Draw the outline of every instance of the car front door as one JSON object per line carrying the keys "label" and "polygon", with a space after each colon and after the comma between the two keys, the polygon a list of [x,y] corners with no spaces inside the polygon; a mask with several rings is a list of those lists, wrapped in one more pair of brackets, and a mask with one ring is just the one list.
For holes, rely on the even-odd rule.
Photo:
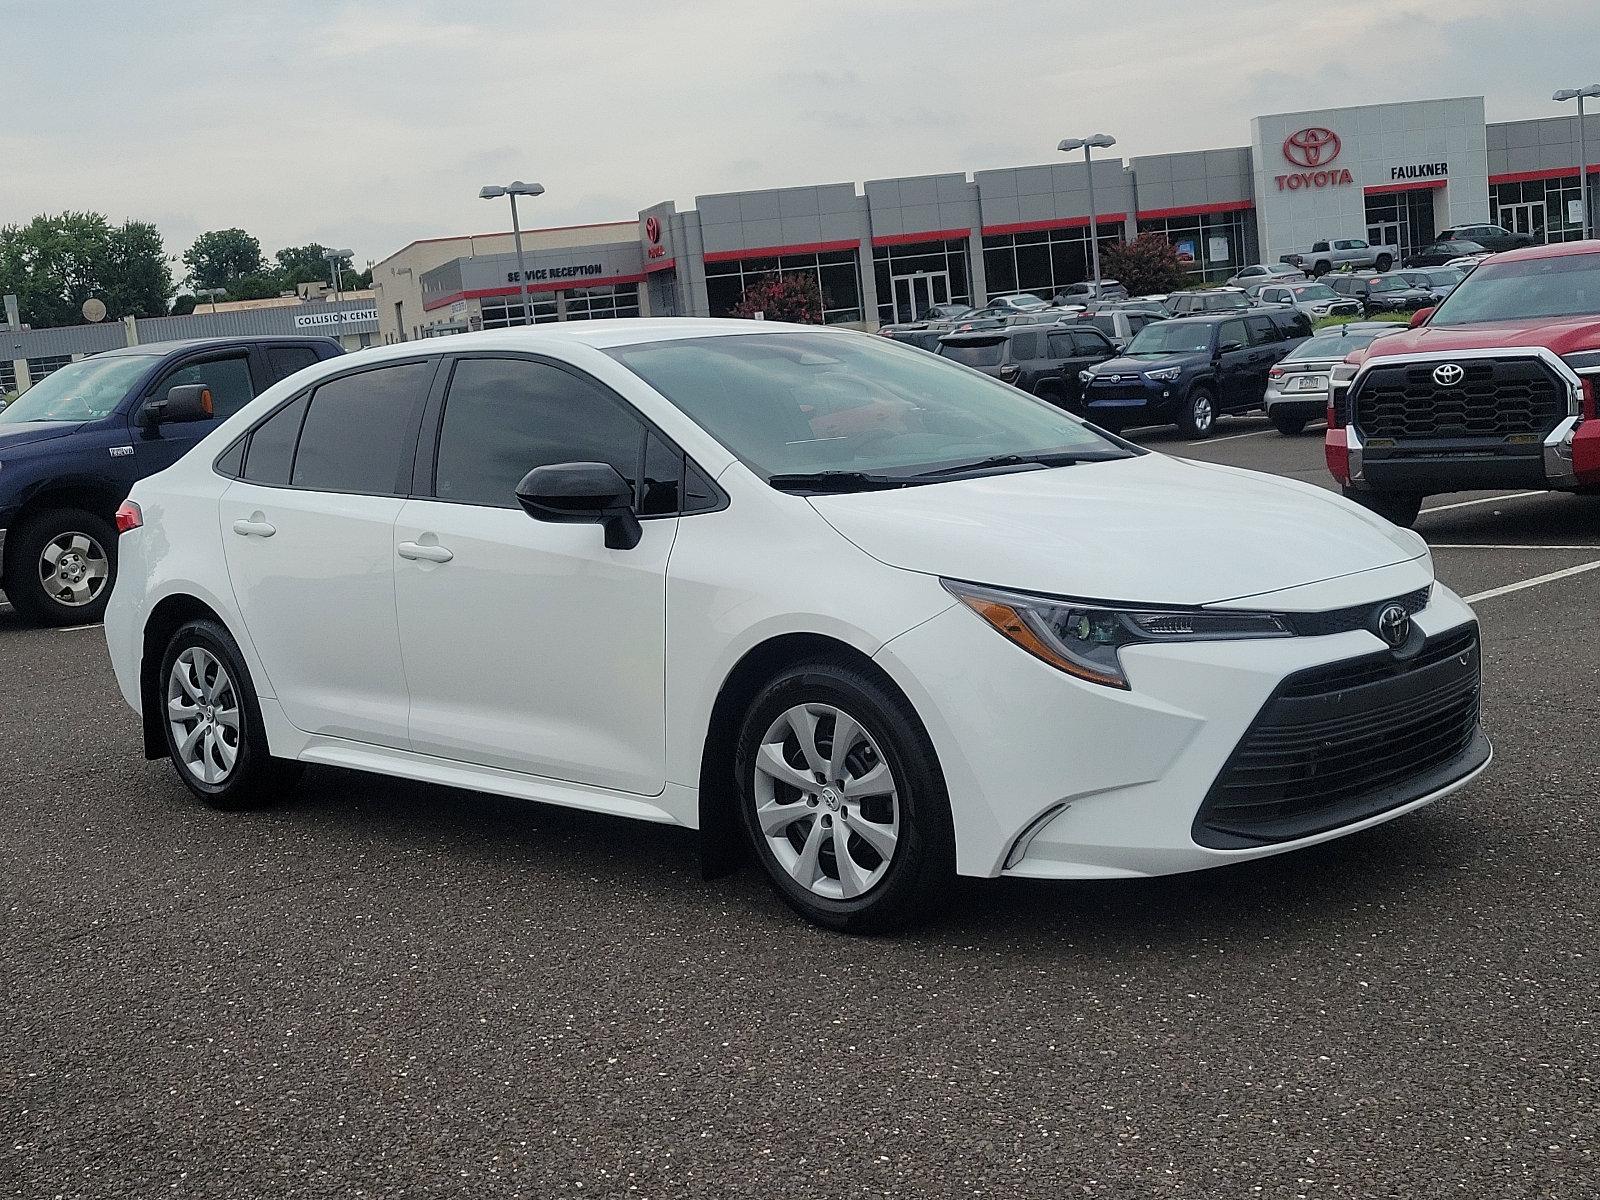
{"label": "car front door", "polygon": [[439,360],[425,357],[336,375],[281,406],[250,433],[240,477],[228,487],[221,500],[221,528],[230,578],[249,636],[264,666],[273,695],[289,723],[310,734],[406,748],[408,699],[397,624],[393,530],[410,488],[418,427]]}
{"label": "car front door", "polygon": [[[476,355],[456,359],[442,406],[435,453],[423,452],[419,496],[406,502],[393,531],[400,636],[410,691],[410,740],[418,753],[637,795],[659,795],[665,782],[665,638],[667,561],[677,529],[676,491],[682,458],[626,402],[590,377],[564,364],[531,358]],[[532,468],[567,462],[609,463],[635,485],[644,536],[632,549],[610,549],[598,524],[558,524],[533,519],[518,506],[516,484]]]}
{"label": "car front door", "polygon": [[[249,348],[242,348],[180,360],[156,378],[130,413],[133,468],[137,478],[147,477],[171,465],[215,428],[216,422],[235,414],[268,384],[254,376]],[[213,420],[147,424],[140,419],[144,404],[164,398],[173,387],[202,383],[211,389],[215,414]]]}
{"label": "car front door", "polygon": [[1246,406],[1252,389],[1255,351],[1251,346],[1248,331],[1243,317],[1221,322],[1217,329],[1216,354],[1219,401],[1224,411]]}

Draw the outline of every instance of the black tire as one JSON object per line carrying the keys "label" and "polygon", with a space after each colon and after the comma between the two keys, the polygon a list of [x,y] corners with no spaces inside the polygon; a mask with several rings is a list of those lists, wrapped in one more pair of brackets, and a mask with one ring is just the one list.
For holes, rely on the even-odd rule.
{"label": "black tire", "polygon": [[1289,436],[1297,436],[1303,433],[1309,421],[1307,416],[1278,411],[1274,411],[1268,414],[1273,424],[1282,435]]}
{"label": "black tire", "polygon": [[[854,666],[823,660],[787,668],[757,693],[739,730],[736,762],[741,820],[748,842],[776,890],[795,911],[812,923],[838,931],[862,934],[898,929],[929,916],[955,874],[955,843],[948,794],[930,739],[911,706],[878,678]],[[896,785],[899,831],[889,858],[878,857],[858,834],[847,834],[847,852],[859,868],[861,854],[883,870],[865,892],[849,899],[824,896],[801,883],[780,861],[761,826],[756,763],[762,740],[784,714],[802,705],[826,705],[849,715],[878,749]],[[838,883],[841,877],[830,821],[846,829],[847,816],[832,816],[819,795],[808,799],[791,787],[784,798],[799,809],[793,823],[774,836],[787,839],[798,857],[814,828],[825,826],[817,858],[818,886]],[[834,721],[824,714],[816,727],[815,747],[831,752]],[[877,760],[870,745],[857,743],[847,775]],[[879,809],[868,818],[874,822],[886,817],[888,809]],[[846,799],[836,811],[844,814],[853,802]],[[888,805],[886,797],[872,802]]]}
{"label": "black tire", "polygon": [[1186,396],[1178,413],[1176,424],[1187,437],[1201,439],[1209,437],[1214,431],[1219,414],[1215,395],[1207,385],[1196,385]]}
{"label": "black tire", "polygon": [[1394,493],[1379,493],[1345,487],[1343,491],[1344,496],[1400,527],[1411,528],[1419,517],[1423,496]]}
{"label": "black tire", "polygon": [[[94,624],[102,620],[116,576],[117,531],[108,519],[88,511],[64,508],[44,510],[28,516],[12,533],[5,546],[4,590],[13,607],[24,617],[39,623],[58,626]],[[65,552],[74,556],[72,571],[103,571],[96,579],[88,575],[57,575],[62,590],[46,586],[42,573],[45,552],[54,545],[60,551],[62,539],[68,539],[73,546]],[[66,579],[89,588],[93,595],[86,602],[69,603]]]}
{"label": "black tire", "polygon": [[1326,262],[1318,262],[1313,266],[1311,274],[1313,278],[1319,278],[1331,272],[1331,264]]}
{"label": "black tire", "polygon": [[1377,257],[1375,261],[1375,266],[1378,273],[1387,273],[1393,266],[1393,260],[1390,255],[1384,254]]}
{"label": "black tire", "polygon": [[[145,703],[157,706],[169,756],[180,779],[201,801],[218,810],[235,810],[262,807],[279,801],[298,779],[303,769],[300,763],[271,757],[254,688],[236,643],[227,630],[214,620],[202,619],[186,623],[173,634],[163,652],[159,674]],[[225,778],[215,782],[206,781],[187,765],[167,711],[169,682],[181,654],[198,647],[220,663],[230,682],[238,723],[235,758]],[[220,694],[214,707],[221,710],[227,699]],[[225,738],[225,732],[219,724],[218,735]]]}

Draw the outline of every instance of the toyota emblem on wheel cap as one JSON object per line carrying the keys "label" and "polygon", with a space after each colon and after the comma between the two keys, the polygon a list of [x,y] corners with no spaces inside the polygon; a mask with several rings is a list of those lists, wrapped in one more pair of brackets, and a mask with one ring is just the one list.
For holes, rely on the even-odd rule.
{"label": "toyota emblem on wheel cap", "polygon": [[1409,639],[1411,631],[1411,618],[1407,610],[1399,604],[1392,604],[1385,607],[1379,614],[1377,620],[1377,633],[1391,649],[1399,649]]}
{"label": "toyota emblem on wheel cap", "polygon": [[1432,374],[1435,383],[1442,387],[1451,388],[1460,384],[1464,378],[1465,370],[1462,366],[1456,363],[1445,363],[1435,368]]}

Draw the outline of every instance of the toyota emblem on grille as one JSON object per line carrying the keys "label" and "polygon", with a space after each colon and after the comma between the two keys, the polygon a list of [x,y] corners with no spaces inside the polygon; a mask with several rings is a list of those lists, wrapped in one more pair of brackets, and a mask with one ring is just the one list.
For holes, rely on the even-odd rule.
{"label": "toyota emblem on grille", "polygon": [[1379,614],[1377,620],[1377,633],[1391,649],[1399,649],[1409,639],[1411,631],[1411,618],[1407,610],[1399,604],[1392,604],[1385,607]]}
{"label": "toyota emblem on grille", "polygon": [[1461,383],[1465,374],[1465,370],[1461,365],[1454,363],[1445,363],[1435,368],[1432,374],[1435,383],[1442,387],[1453,388]]}

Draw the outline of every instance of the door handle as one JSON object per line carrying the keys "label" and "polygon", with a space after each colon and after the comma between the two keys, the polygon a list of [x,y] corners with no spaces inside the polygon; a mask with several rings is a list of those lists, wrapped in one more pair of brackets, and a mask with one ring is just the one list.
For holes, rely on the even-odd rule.
{"label": "door handle", "polygon": [[235,533],[242,536],[253,536],[266,538],[274,535],[276,531],[275,526],[259,518],[261,514],[257,514],[250,520],[241,519],[235,521],[232,527]]}
{"label": "door handle", "polygon": [[423,561],[437,563],[447,563],[453,559],[453,553],[444,547],[437,545],[426,545],[411,541],[403,541],[397,544],[397,552],[403,558],[414,561]]}

